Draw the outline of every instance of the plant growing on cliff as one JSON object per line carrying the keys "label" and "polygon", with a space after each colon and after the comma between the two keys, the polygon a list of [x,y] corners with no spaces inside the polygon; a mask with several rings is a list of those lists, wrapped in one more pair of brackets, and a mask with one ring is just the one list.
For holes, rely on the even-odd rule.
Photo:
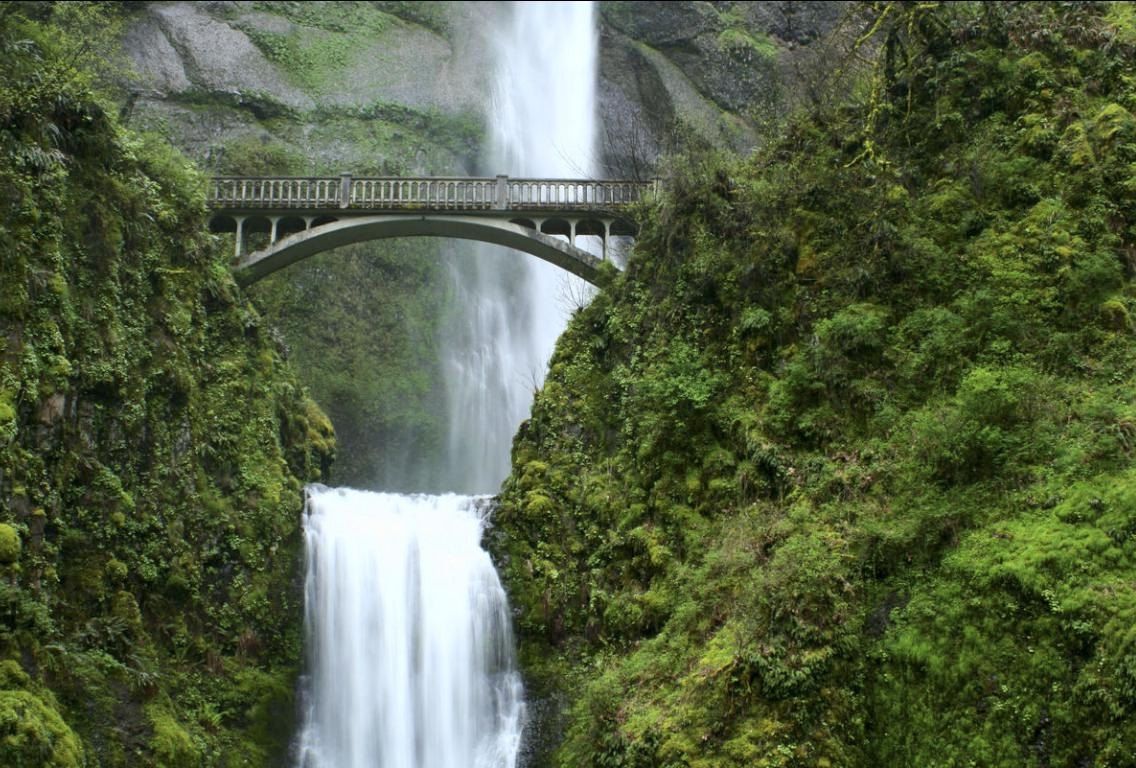
{"label": "plant growing on cliff", "polygon": [[565,742],[547,763],[576,766],[1126,765],[1136,745],[1130,665],[1136,542],[1131,533],[1133,373],[1133,206],[1127,178],[1136,153],[1129,11],[1096,4],[884,4],[870,5],[860,55],[879,57],[858,98],[789,121],[782,134],[747,160],[709,155],[681,159],[623,274],[577,316],[557,348],[548,380],[514,446],[515,471],[502,494],[496,542],[514,603],[534,691],[557,690],[572,701]]}
{"label": "plant growing on cliff", "polygon": [[0,665],[0,763],[7,765],[192,765],[224,759],[262,763],[286,748],[292,683],[299,663],[299,604],[293,585],[302,482],[318,478],[334,447],[330,427],[289,373],[256,312],[242,299],[204,222],[203,179],[164,143],[123,131],[91,87],[66,29],[5,7],[0,36],[0,164],[0,216],[7,250],[0,262]]}

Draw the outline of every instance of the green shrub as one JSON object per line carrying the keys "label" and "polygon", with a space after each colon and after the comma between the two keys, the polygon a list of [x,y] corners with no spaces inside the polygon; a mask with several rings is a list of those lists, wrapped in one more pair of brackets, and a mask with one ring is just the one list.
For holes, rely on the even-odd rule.
{"label": "green shrub", "polygon": [[4,523],[0,523],[0,564],[5,565],[9,565],[18,561],[21,553],[21,542],[19,532],[11,525]]}

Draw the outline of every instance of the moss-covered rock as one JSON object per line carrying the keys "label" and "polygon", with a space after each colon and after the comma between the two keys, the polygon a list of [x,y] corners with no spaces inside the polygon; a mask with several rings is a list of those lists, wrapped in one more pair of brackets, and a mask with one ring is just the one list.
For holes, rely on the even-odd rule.
{"label": "moss-covered rock", "polygon": [[85,765],[84,753],[79,740],[55,708],[30,692],[15,690],[0,690],[0,763],[15,768],[78,768]]}
{"label": "moss-covered rock", "polygon": [[848,100],[804,114],[749,160],[707,153],[677,158],[626,267],[573,321],[557,347],[546,383],[516,441],[491,540],[516,610],[524,667],[541,699],[566,698],[564,741],[538,765],[732,768],[767,766],[1127,765],[1136,746],[1131,657],[1136,561],[1132,520],[1136,439],[1136,351],[1131,336],[1136,210],[1129,185],[1136,152],[1127,111],[1136,98],[1127,10],[1107,5],[884,3],[866,17],[880,57]]}
{"label": "moss-covered rock", "polygon": [[0,565],[9,565],[18,561],[22,548],[20,535],[16,528],[9,524],[5,523],[0,523]]}
{"label": "moss-covered rock", "polygon": [[[295,571],[300,561],[302,485],[323,478],[334,451],[334,432],[282,360],[281,349],[228,273],[227,250],[207,231],[200,174],[162,140],[125,131],[116,120],[117,107],[93,90],[97,34],[130,9],[101,5],[56,4],[13,8],[0,27],[0,205],[9,247],[0,267],[0,564],[1,658],[20,658],[27,674],[6,663],[3,677],[19,689],[0,693],[0,763],[7,765],[201,765],[236,757],[256,765],[280,758],[287,748],[248,714],[255,702],[274,697],[299,674],[302,615]],[[226,706],[249,668],[269,682],[247,687],[245,707]]]}

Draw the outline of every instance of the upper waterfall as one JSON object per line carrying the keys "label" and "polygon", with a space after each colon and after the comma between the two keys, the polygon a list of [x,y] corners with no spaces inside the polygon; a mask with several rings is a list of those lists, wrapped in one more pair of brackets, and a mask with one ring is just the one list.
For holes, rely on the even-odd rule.
{"label": "upper waterfall", "polygon": [[[568,279],[556,268],[499,248],[480,246],[472,264],[455,264],[454,294],[464,310],[456,313],[443,355],[450,415],[447,486],[469,492],[494,493],[508,472],[511,437],[530,410],[533,391],[541,385],[554,344],[567,323],[567,309],[561,299],[569,292]],[[482,164],[487,172],[524,176],[594,178],[594,158],[598,48],[593,2],[529,2],[509,5],[493,34],[494,77],[487,118],[490,131],[490,149]]]}

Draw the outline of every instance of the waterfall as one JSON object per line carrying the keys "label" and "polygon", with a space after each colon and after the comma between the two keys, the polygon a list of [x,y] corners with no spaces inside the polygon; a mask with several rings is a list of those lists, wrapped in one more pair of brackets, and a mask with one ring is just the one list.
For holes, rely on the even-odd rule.
{"label": "waterfall", "polygon": [[307,686],[311,705],[301,744],[302,768],[513,768],[522,725],[521,684],[513,665],[506,597],[488,555],[480,546],[484,507],[476,497],[385,494],[309,486],[305,530],[308,563],[305,594],[311,676]]}
{"label": "waterfall", "polygon": [[[514,431],[530,410],[534,390],[541,384],[555,341],[567,323],[566,293],[584,291],[581,282],[551,264],[494,246],[483,245],[470,258],[454,263],[457,300],[468,311],[456,314],[443,355],[450,417],[447,488],[493,494],[509,471],[509,448]],[[514,4],[492,31],[495,76],[487,114],[491,142],[483,170],[488,174],[546,178],[593,178],[598,45],[591,2],[527,2]]]}
{"label": "waterfall", "polygon": [[[311,486],[305,512],[307,571],[305,591],[308,674],[302,689],[304,723],[297,742],[301,768],[515,768],[524,713],[520,680],[515,668],[506,599],[487,553],[479,547],[488,507],[487,496],[388,494]],[[434,471],[438,489],[481,494],[494,493],[508,471],[511,436],[530,409],[533,390],[541,384],[552,348],[568,317],[562,299],[567,290],[580,294],[554,266],[501,249],[485,247],[453,263],[456,309],[443,356],[451,424],[446,463]],[[489,34],[494,46],[494,79],[488,114],[492,140],[485,173],[540,177],[591,177],[593,155],[597,43],[591,2],[527,2],[508,5]]]}

